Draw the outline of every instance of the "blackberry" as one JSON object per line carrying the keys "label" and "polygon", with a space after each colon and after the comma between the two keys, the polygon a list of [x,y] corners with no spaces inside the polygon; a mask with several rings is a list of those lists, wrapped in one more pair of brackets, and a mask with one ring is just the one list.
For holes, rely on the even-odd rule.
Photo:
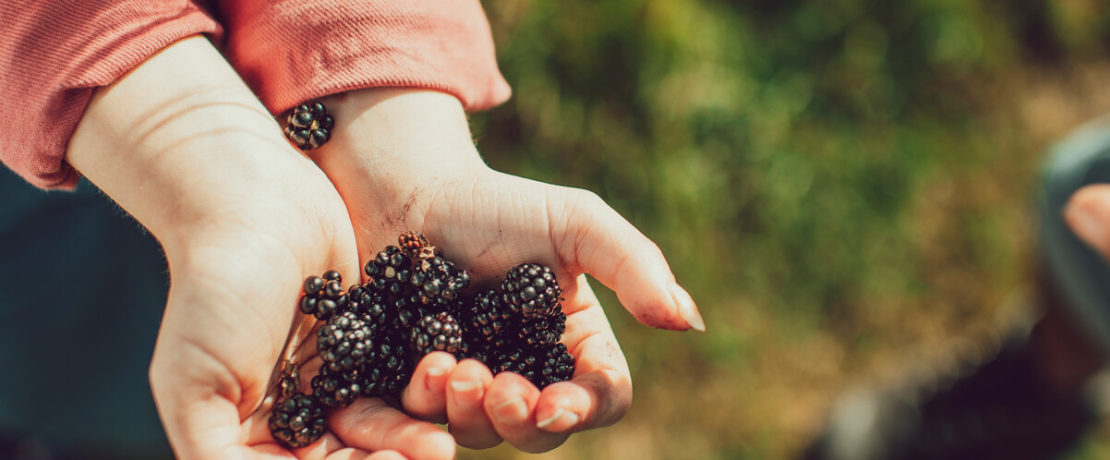
{"label": "blackberry", "polygon": [[542,351],[541,357],[537,364],[538,378],[534,382],[540,389],[550,384],[571,379],[574,373],[575,367],[575,358],[569,352],[564,344],[557,343],[551,346],[542,347],[536,351]]}
{"label": "blackberry", "polygon": [[422,304],[434,304],[445,308],[459,299],[459,292],[467,287],[470,281],[470,275],[464,270],[458,269],[453,263],[439,256],[432,256],[415,261],[411,279],[411,283],[416,289],[416,295]]}
{"label": "blackberry", "polygon": [[317,319],[325,320],[331,317],[341,310],[346,308],[348,297],[341,287],[341,276],[335,270],[328,270],[323,277],[311,276],[306,279],[303,285],[304,294],[299,303],[299,308],[303,313],[314,315]]}
{"label": "blackberry", "polygon": [[322,405],[331,408],[340,408],[348,406],[358,397],[361,392],[362,369],[337,369],[324,366],[320,368],[320,373],[311,379],[313,394]]}
{"label": "blackberry", "polygon": [[327,429],[323,407],[314,396],[303,394],[294,394],[283,397],[276,402],[268,420],[268,426],[274,439],[287,447],[296,448],[307,446],[321,437]]}
{"label": "blackberry", "polygon": [[398,239],[398,246],[410,259],[414,260],[431,257],[435,255],[435,248],[429,244],[428,240],[420,233],[415,231],[408,231],[401,234]]}
{"label": "blackberry", "polygon": [[286,118],[285,136],[301,150],[308,150],[318,148],[330,139],[332,129],[334,125],[334,119],[327,111],[323,104],[319,102],[312,102],[295,106]]}
{"label": "blackberry", "polygon": [[427,315],[421,318],[410,332],[410,344],[416,362],[421,357],[435,351],[444,351],[460,357],[464,349],[462,331],[457,321],[449,313],[443,312],[435,315]]}
{"label": "blackberry", "polygon": [[360,382],[362,395],[369,397],[381,397],[398,396],[411,378],[413,370],[412,362],[407,359],[405,339],[394,334],[382,336],[375,348],[375,359],[364,366]]}
{"label": "blackberry", "polygon": [[507,274],[500,287],[504,301],[513,311],[527,317],[554,315],[557,308],[561,308],[559,298],[562,292],[551,269],[542,265],[526,263],[513,268]]}
{"label": "blackberry", "polygon": [[475,353],[480,348],[504,348],[507,344],[507,337],[511,322],[511,313],[503,303],[496,291],[490,290],[477,295],[460,314],[460,321],[463,326],[465,340],[475,348]]}
{"label": "blackberry", "polygon": [[364,266],[364,272],[369,278],[366,288],[387,296],[398,297],[404,293],[404,289],[411,277],[411,262],[399,248],[391,245],[386,247]]}
{"label": "blackberry", "polygon": [[558,342],[565,330],[565,315],[560,312],[557,314],[562,316],[561,322],[558,316],[554,317],[539,317],[525,318],[521,324],[515,328],[514,338],[517,344],[530,348],[534,348],[553,345]]}
{"label": "blackberry", "polygon": [[513,372],[519,374],[538,386],[538,375],[536,371],[536,366],[537,358],[532,352],[532,350],[517,348],[511,348],[497,353],[492,363],[487,363],[490,367],[491,372],[496,375],[502,372]]}
{"label": "blackberry", "polygon": [[353,300],[351,302],[353,305],[352,311],[359,315],[359,319],[369,325],[372,330],[376,333],[392,326],[396,314],[395,307],[387,303],[383,296],[365,289],[360,289],[357,301]]}
{"label": "blackberry", "polygon": [[373,349],[371,338],[373,331],[370,325],[353,312],[346,312],[329,319],[317,332],[317,350],[324,363],[324,367],[336,371],[357,369],[370,360]]}

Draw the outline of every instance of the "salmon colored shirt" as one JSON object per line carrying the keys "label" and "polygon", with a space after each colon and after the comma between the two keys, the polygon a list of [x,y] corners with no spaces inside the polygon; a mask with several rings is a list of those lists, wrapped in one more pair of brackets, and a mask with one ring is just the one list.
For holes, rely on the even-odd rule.
{"label": "salmon colored shirt", "polygon": [[0,132],[4,133],[0,161],[31,183],[42,188],[73,188],[79,176],[65,161],[66,146],[95,89],[111,83],[150,56],[179,39],[202,33],[223,39],[222,52],[272,113],[278,114],[303,101],[333,93],[368,87],[414,87],[434,89],[455,95],[468,110],[483,110],[507,100],[511,91],[497,68],[489,25],[477,0],[434,1],[430,0],[225,0],[214,2],[220,22],[188,0],[38,0],[33,2],[2,0],[0,14],[7,26],[0,29]]}

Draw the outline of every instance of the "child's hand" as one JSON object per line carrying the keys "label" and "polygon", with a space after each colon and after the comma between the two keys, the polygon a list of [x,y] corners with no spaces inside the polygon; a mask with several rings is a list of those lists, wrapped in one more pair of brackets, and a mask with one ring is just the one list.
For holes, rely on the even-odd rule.
{"label": "child's hand", "polygon": [[354,224],[361,260],[367,260],[404,230],[420,231],[449,258],[469,270],[476,283],[495,279],[522,261],[544,264],[552,268],[565,289],[563,307],[568,316],[564,341],[578,362],[573,381],[554,384],[541,391],[518,375],[506,373],[493,377],[483,365],[470,359],[459,363],[445,353],[429,354],[420,364],[404,396],[405,409],[433,421],[447,421],[459,444],[476,448],[494,446],[503,439],[524,451],[546,451],[562,443],[571,432],[608,425],[622,418],[630,403],[632,392],[628,367],[600,304],[585,280],[587,272],[616,291],[623,305],[643,324],[674,330],[705,327],[688,293],[678,286],[659,249],[593,193],[555,186],[495,172],[482,162],[471,141],[463,110],[453,97],[435,92],[396,90],[366,90],[325,100],[337,123],[331,142],[312,154],[343,197]]}

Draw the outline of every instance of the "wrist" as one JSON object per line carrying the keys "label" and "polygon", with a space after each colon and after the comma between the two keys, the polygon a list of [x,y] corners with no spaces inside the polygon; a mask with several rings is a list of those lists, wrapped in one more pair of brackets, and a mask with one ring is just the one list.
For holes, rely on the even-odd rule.
{"label": "wrist", "polygon": [[429,90],[398,88],[370,88],[327,97],[323,101],[336,120],[330,141],[311,155],[343,196],[353,216],[394,211],[402,201],[411,208],[416,195],[428,192],[444,182],[477,175],[488,171],[472,140],[466,114],[460,102],[449,94]]}
{"label": "wrist", "polygon": [[97,90],[71,139],[67,154],[70,163],[152,232],[170,254],[193,241],[192,235],[213,233],[221,227],[260,225],[260,220],[276,219],[291,212],[287,203],[292,196],[318,194],[322,203],[334,190],[315,166],[281,138],[280,128],[217,51],[204,38],[196,37],[177,42],[151,57],[111,85]]}

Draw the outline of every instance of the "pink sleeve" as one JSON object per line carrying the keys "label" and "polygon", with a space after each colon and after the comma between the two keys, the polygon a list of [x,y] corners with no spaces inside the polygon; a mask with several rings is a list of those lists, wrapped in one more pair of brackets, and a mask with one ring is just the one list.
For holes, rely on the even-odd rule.
{"label": "pink sleeve", "polygon": [[176,40],[199,33],[218,32],[219,26],[202,11],[187,0],[79,0],[38,0],[34,1],[4,1],[0,6],[0,17],[4,18],[5,26],[0,31],[0,73],[5,81],[0,87],[0,132],[7,133],[0,154],[1,161],[32,184],[42,188],[73,188],[79,175],[64,161],[68,141],[85,110],[94,89],[111,83],[148,57]]}
{"label": "pink sleeve", "polygon": [[508,99],[511,90],[497,68],[489,25],[478,0],[372,0],[355,2],[336,0],[224,0],[222,5],[227,33],[225,54],[266,106],[275,113],[280,113],[303,101],[347,90],[383,86],[429,88],[453,94],[471,111],[490,108]]}

